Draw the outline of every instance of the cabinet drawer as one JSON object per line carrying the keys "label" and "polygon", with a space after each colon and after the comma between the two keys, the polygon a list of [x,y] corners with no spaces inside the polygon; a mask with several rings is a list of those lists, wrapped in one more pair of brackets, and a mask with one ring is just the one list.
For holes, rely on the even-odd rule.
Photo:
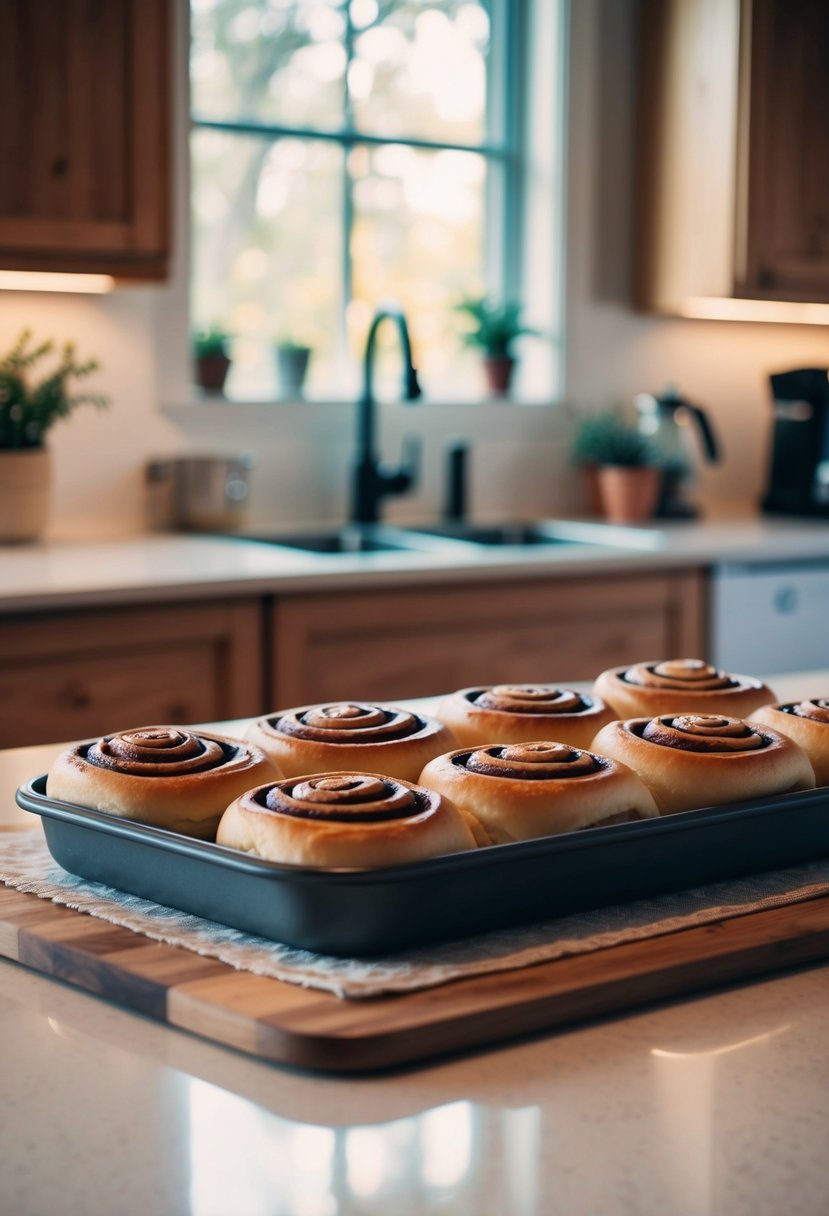
{"label": "cabinet drawer", "polygon": [[657,657],[704,654],[702,598],[704,585],[699,574],[685,572],[674,575],[546,580],[440,588],[287,597],[275,605],[273,660],[274,708],[335,699],[394,700],[479,684],[592,680],[605,667]]}
{"label": "cabinet drawer", "polygon": [[50,614],[34,617],[0,619],[0,747],[77,739],[141,725],[187,723],[250,715],[262,709],[261,612],[258,603],[252,602],[155,606],[139,609]]}

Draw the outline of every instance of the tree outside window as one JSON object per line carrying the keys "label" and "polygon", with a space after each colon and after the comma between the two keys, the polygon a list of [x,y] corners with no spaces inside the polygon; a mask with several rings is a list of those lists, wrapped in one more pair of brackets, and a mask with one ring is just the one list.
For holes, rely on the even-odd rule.
{"label": "tree outside window", "polygon": [[354,396],[365,337],[376,305],[392,297],[406,309],[423,387],[434,399],[468,396],[474,355],[462,349],[456,302],[464,295],[508,290],[507,273],[516,260],[521,161],[518,137],[516,69],[521,5],[501,0],[191,0],[191,192],[192,222],[191,328],[219,326],[234,335],[230,396],[257,398],[274,394],[274,345],[283,340],[312,347],[308,394],[337,400]]}

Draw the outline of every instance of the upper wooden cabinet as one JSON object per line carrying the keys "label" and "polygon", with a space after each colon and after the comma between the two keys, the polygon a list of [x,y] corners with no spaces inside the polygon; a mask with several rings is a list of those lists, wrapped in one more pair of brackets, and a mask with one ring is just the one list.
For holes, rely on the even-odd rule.
{"label": "upper wooden cabinet", "polygon": [[103,272],[121,277],[159,279],[165,277],[169,250],[171,47],[171,0],[0,0],[0,222],[0,269]]}
{"label": "upper wooden cabinet", "polygon": [[644,309],[683,315],[706,315],[704,301],[720,298],[829,303],[829,45],[829,3],[825,0],[643,0],[641,11],[638,128],[639,143],[638,210],[639,227],[638,302]]}

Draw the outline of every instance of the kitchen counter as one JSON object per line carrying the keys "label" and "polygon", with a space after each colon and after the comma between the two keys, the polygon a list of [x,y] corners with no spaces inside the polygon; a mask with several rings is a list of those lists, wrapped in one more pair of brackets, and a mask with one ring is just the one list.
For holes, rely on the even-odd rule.
{"label": "kitchen counter", "polygon": [[[144,1216],[148,1213],[230,1216],[411,1214],[437,1211],[479,1216],[598,1216],[824,1216],[829,1179],[825,1142],[829,1107],[828,966],[816,966],[395,1074],[333,1079],[265,1064],[137,1016],[8,962],[0,962],[0,1023],[5,1101],[0,1116],[0,1210],[12,1216]],[[13,787],[45,766],[54,747],[0,752],[0,826],[18,827],[29,819],[12,804]],[[780,697],[826,694],[829,671],[776,680]]]}
{"label": "kitchen counter", "polygon": [[829,522],[817,520],[751,519],[732,521],[688,522],[620,529],[606,525],[586,524],[586,533],[598,542],[584,545],[463,547],[431,552],[385,552],[328,556],[281,548],[242,539],[188,535],[157,535],[94,543],[52,543],[0,548],[0,612],[157,601],[204,596],[301,592],[371,586],[400,586],[501,580],[506,569],[526,577],[549,577],[551,572],[571,575],[700,567],[719,563],[829,561]]}

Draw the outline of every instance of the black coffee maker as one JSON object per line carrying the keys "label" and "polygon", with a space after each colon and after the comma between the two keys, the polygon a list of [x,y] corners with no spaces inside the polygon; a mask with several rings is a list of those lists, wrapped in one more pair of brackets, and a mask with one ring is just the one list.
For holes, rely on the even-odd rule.
{"label": "black coffee maker", "polygon": [[825,369],[812,368],[770,375],[774,409],[774,419],[768,487],[761,508],[768,513],[820,516],[829,517],[829,372]]}

